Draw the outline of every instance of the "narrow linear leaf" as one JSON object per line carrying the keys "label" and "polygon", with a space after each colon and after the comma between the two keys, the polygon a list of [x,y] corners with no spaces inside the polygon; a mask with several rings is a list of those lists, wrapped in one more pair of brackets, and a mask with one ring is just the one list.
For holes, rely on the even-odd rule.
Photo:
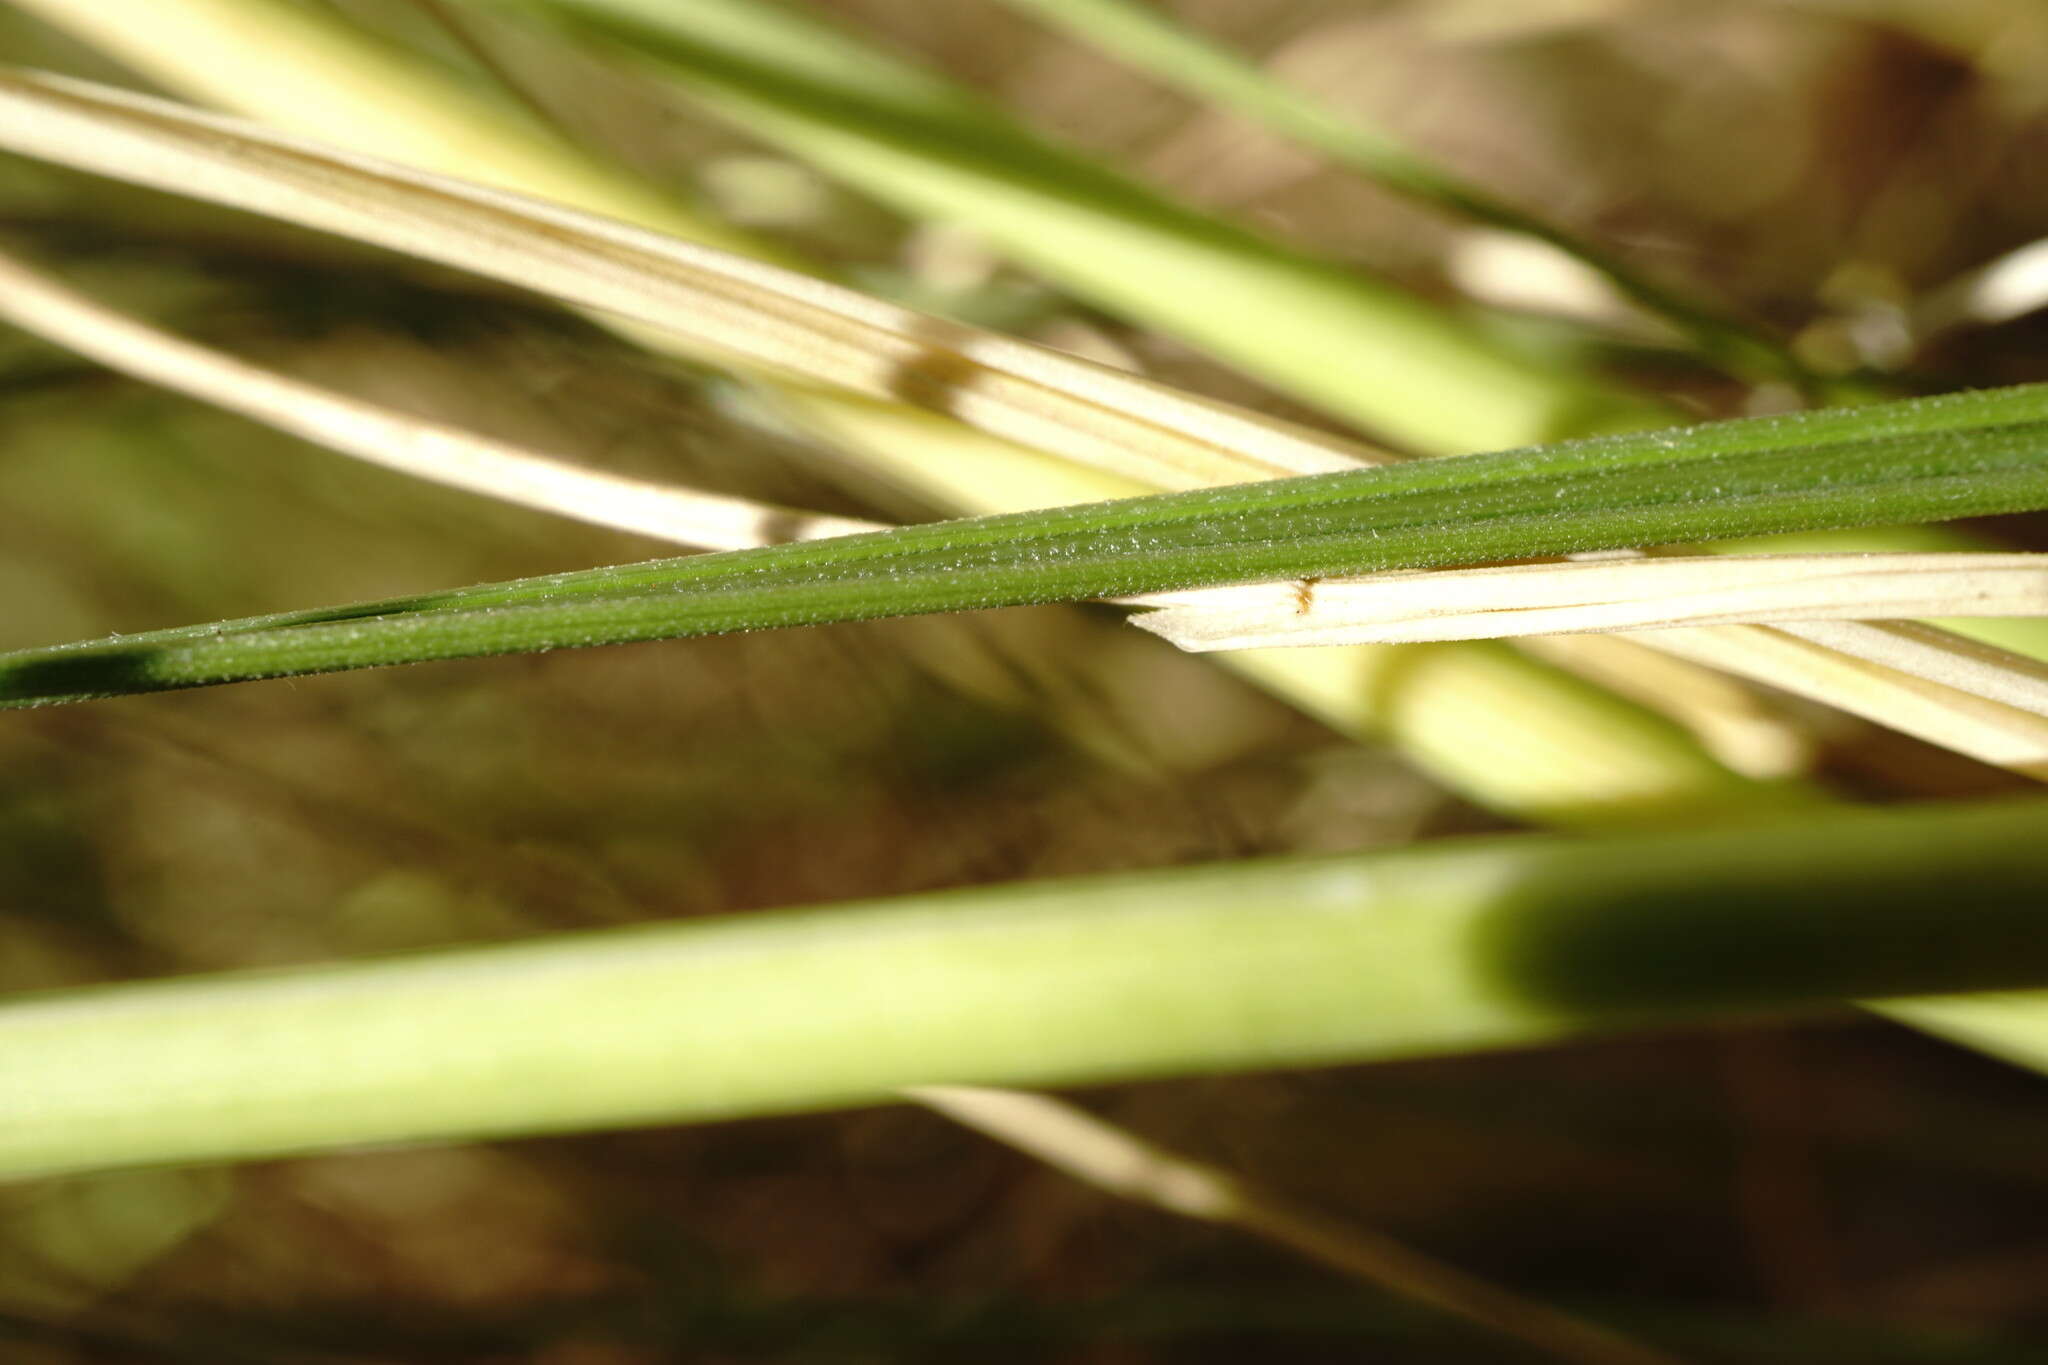
{"label": "narrow linear leaf", "polygon": [[1761,418],[1682,433],[1603,438],[1523,450],[944,523],[828,540],[547,576],[428,596],[0,657],[0,704],[17,705],[380,665],[1151,592],[1248,580],[1332,576],[1784,531],[2020,511],[2048,505],[2048,421],[1958,427],[1958,414],[2048,403],[2048,387],[1927,400],[1872,410],[1871,426],[1910,433],[1808,446],[1798,439],[1807,426],[1830,429],[1825,418]]}
{"label": "narrow linear leaf", "polygon": [[1184,649],[1204,650],[1536,635],[1565,631],[1627,631],[1639,647],[1710,666],[1822,702],[1977,759],[2033,776],[2048,776],[2048,667],[2037,660],[1929,625],[1881,618],[1905,615],[2043,615],[2048,606],[2048,556],[1923,552],[1903,554],[1759,555],[1686,559],[1629,558],[1393,575],[1315,584],[1261,584],[1154,595],[1137,601],[1164,606],[1133,621]]}
{"label": "narrow linear leaf", "polygon": [[[1391,657],[1371,650],[1324,652],[1268,666],[1262,655],[1233,655],[1233,665],[1345,732],[1389,738],[1454,786],[1493,808],[1575,825],[1618,818],[1631,825],[1752,801],[1760,791],[1717,768],[1688,736],[1534,662],[1483,644],[1437,650],[1420,670],[1403,665],[1402,677],[1431,679],[1422,691],[1383,684]],[[462,103],[441,100],[441,77],[328,20],[276,0],[109,0],[85,10],[56,6],[43,12],[175,87],[256,111],[287,126],[327,129],[444,170],[466,169],[688,235],[698,229],[596,167],[565,179],[549,173],[563,149],[538,148]],[[974,431],[940,415],[831,390],[770,385],[779,408],[831,445],[852,450],[945,503],[985,511],[1007,511],[1151,491],[1140,485]],[[290,97],[270,78],[279,63],[300,72],[316,86],[310,103]],[[1156,488],[1199,482],[1171,464],[1153,460],[1142,477]],[[673,351],[682,346],[651,328],[627,324],[623,328],[643,343]],[[1226,477],[1243,480],[1267,472],[1249,463]],[[455,158],[451,148],[479,147],[473,162]],[[1525,757],[1514,765],[1499,761],[1505,747]],[[1143,459],[1145,449],[1117,447],[1123,457]]]}
{"label": "narrow linear leaf", "polygon": [[[477,248],[448,257],[472,265],[495,245],[536,280],[563,273],[563,223],[522,200],[324,151],[161,104],[139,116],[132,96],[114,95],[114,109],[86,117],[105,137],[63,128],[80,117],[73,91],[55,95],[58,133],[40,136],[64,148],[83,146],[97,164],[134,168],[150,183],[161,183],[171,164],[193,172],[179,188],[208,183],[228,203],[286,205],[303,221],[365,230],[376,239],[402,245],[419,234],[447,249],[450,214],[459,240]],[[1202,483],[1356,462],[1366,452],[1322,437],[1303,437],[1291,428],[1084,367],[994,338],[969,334],[968,341],[1014,367],[1040,367],[1055,400],[1041,415],[1070,455],[1091,452],[1098,465],[1129,457],[1148,477]],[[825,329],[866,316],[901,326],[910,314],[805,279],[683,247],[683,256],[697,265],[736,273],[722,281],[751,301],[739,311],[747,326],[766,325],[772,345],[781,307],[793,298],[800,309],[827,298]],[[590,284],[615,296],[620,260],[608,221],[569,214],[589,227],[596,241],[567,242],[571,290]],[[642,300],[672,295],[675,244],[643,232],[636,241],[656,244],[653,261],[627,261]],[[723,525],[710,532],[729,542],[757,533],[760,520],[750,511],[739,511],[740,534],[733,534],[733,508],[713,514]],[[140,117],[144,144],[168,137],[176,155],[117,150]],[[1103,441],[1101,432],[1083,428],[1106,411],[1134,444]],[[633,522],[662,513],[612,497],[612,515]],[[551,473],[528,492],[544,498],[562,490]],[[777,281],[765,305],[752,292],[759,277]],[[700,522],[692,538],[707,539],[701,510],[680,512],[683,520]],[[971,387],[977,373],[964,361],[953,382]],[[509,214],[515,241],[509,249],[499,240]],[[808,409],[830,408],[824,393],[814,391]],[[1822,419],[1808,429],[1817,440],[1830,428]],[[234,130],[225,156],[220,142],[225,127]]]}

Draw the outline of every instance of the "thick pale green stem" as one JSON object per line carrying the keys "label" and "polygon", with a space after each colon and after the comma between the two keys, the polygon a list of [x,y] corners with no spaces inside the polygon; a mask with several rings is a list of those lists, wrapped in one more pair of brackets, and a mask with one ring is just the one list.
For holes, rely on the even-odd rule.
{"label": "thick pale green stem", "polygon": [[865,1104],[917,1083],[1052,1084],[1362,1060],[1537,1043],[1584,1030],[1814,1005],[1848,996],[2048,984],[2048,802],[1840,815],[1772,829],[1598,840],[1518,839],[1455,842],[1379,855],[1239,864],[615,931],[370,963],[72,991],[0,1006],[0,1170],[12,1175],[279,1153],[350,1144],[573,1130]]}

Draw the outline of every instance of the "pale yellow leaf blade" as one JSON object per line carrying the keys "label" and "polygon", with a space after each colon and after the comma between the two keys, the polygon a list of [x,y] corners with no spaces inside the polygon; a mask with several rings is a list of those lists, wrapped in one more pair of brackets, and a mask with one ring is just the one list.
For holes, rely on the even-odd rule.
{"label": "pale yellow leaf blade", "polygon": [[781,381],[940,411],[990,433],[1116,472],[1152,480],[1164,469],[1182,486],[1324,471],[1380,458],[1369,449],[1057,352],[916,312],[791,271],[570,208],[346,152],[237,120],[67,78],[11,70],[0,74],[0,146],[74,167],[283,219],[461,268],[661,329],[710,360]]}
{"label": "pale yellow leaf blade", "polygon": [[1803,621],[1872,620],[1919,616],[2048,616],[2048,555],[1983,553],[1881,553],[1600,559],[1219,588],[1150,598],[1163,608],[1137,618],[1137,624],[1188,650],[1413,642]]}
{"label": "pale yellow leaf blade", "polygon": [[874,523],[813,513],[605,473],[326,390],[175,337],[95,303],[0,252],[0,319],[133,377],[186,394],[331,449],[405,474],[590,523],[704,549],[731,549],[881,529]]}

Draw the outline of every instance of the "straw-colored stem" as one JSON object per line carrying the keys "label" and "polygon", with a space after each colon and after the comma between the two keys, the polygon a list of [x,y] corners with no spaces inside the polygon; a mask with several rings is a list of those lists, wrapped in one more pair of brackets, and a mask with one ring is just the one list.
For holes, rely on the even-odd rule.
{"label": "straw-colored stem", "polygon": [[1208,1164],[1140,1138],[1077,1107],[1045,1095],[965,1086],[922,1086],[905,1092],[919,1103],[1038,1158],[1077,1179],[1128,1200],[1251,1233],[1335,1271],[1465,1319],[1576,1365],[1676,1365],[1675,1358],[1594,1323],[1565,1313],[1478,1278],[1376,1232],[1325,1215]]}

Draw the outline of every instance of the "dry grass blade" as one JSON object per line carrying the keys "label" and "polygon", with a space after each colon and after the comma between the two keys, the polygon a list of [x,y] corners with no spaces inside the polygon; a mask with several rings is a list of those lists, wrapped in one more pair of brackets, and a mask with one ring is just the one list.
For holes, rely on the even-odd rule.
{"label": "dry grass blade", "polygon": [[332,149],[235,120],[66,78],[13,71],[0,75],[0,145],[44,159],[326,230],[519,285],[662,329],[709,359],[790,382],[941,411],[986,431],[1111,471],[1187,485],[1326,471],[1380,458],[1364,448],[1063,354],[908,310],[797,273],[561,206]]}
{"label": "dry grass blade", "polygon": [[1246,1230],[1335,1270],[1492,1329],[1560,1359],[1584,1365],[1675,1365],[1674,1358],[1599,1326],[1528,1299],[1364,1229],[1344,1225],[1214,1167],[1160,1147],[1054,1098],[1022,1092],[963,1086],[921,1086],[904,1092],[908,1097],[1113,1195],[1179,1215]]}
{"label": "dry grass blade", "polygon": [[1778,629],[1830,650],[2005,705],[2048,715],[2048,663],[1923,623],[1911,621],[1860,621],[1842,620],[1786,624]]}
{"label": "dry grass blade", "polygon": [[1396,643],[1697,626],[1935,616],[2023,616],[2048,614],[2048,555],[1981,553],[1900,553],[1604,558],[1310,582],[1257,584],[1154,597],[1162,609],[1137,618],[1137,624],[1193,651],[1255,647]]}
{"label": "dry grass blade", "polygon": [[1628,642],[1809,698],[1989,763],[2036,777],[2048,777],[2048,665],[1935,627],[1887,618],[1910,615],[2038,615],[2048,612],[2048,555],[1920,553],[1597,559],[1428,573],[1404,573],[1319,583],[1260,584],[1143,598],[1164,605],[1134,622],[1189,650],[1546,635],[1564,645],[1568,632],[1629,631]]}
{"label": "dry grass blade", "polygon": [[[1807,697],[1986,762],[2048,781],[2048,720],[2043,713],[2043,697],[2048,694],[2048,672],[2037,662],[1913,622],[1829,622],[1793,624],[1775,628],[1709,627],[1651,632],[1635,638],[1658,649]],[[2008,696],[2026,700],[2022,706],[2000,699]]]}
{"label": "dry grass blade", "polygon": [[1650,634],[1593,634],[1527,637],[1515,642],[1520,651],[1551,663],[1679,723],[1727,767],[1755,779],[1786,779],[1812,772],[1818,745],[1810,727],[1784,709],[1781,703],[1721,670],[1659,650],[1648,643],[1657,636]]}
{"label": "dry grass blade", "polygon": [[0,252],[0,318],[133,377],[184,393],[318,444],[405,474],[564,516],[684,545],[713,549],[733,549],[880,529],[875,523],[818,514],[608,474],[331,392],[172,336],[91,301]]}

